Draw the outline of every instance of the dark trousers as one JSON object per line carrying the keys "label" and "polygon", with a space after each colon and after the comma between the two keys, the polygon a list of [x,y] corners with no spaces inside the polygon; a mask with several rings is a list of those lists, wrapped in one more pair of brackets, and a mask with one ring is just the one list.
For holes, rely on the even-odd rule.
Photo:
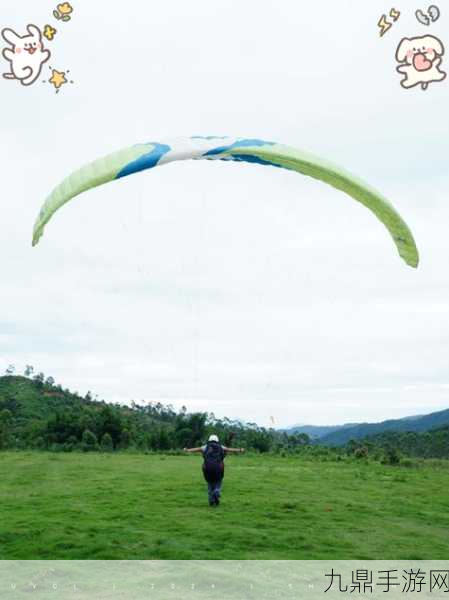
{"label": "dark trousers", "polygon": [[213,482],[208,482],[208,496],[209,504],[215,504],[217,500],[219,500],[220,499],[222,483],[222,478],[221,480]]}
{"label": "dark trousers", "polygon": [[219,501],[220,497],[224,474],[224,465],[222,462],[221,464],[211,465],[203,465],[203,473],[204,477],[207,482],[208,486],[208,496],[209,504],[213,505]]}

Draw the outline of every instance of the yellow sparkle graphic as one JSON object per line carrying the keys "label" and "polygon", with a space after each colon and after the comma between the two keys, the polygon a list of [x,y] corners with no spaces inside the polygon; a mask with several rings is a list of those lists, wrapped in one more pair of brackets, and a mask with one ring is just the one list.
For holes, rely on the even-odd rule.
{"label": "yellow sparkle graphic", "polygon": [[53,40],[54,37],[57,31],[57,30],[50,25],[46,24],[44,28],[43,34],[49,41]]}
{"label": "yellow sparkle graphic", "polygon": [[60,72],[55,69],[52,69],[52,75],[49,80],[49,84],[50,83],[55,86],[56,92],[58,92],[62,85],[66,84],[67,82],[66,75],[65,77],[65,72]]}

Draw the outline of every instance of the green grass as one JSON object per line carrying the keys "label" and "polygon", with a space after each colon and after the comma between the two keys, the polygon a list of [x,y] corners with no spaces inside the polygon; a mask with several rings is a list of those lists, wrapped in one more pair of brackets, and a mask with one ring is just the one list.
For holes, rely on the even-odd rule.
{"label": "green grass", "polygon": [[449,463],[431,463],[415,468],[396,467],[350,462],[313,462],[302,459],[258,456],[228,457],[221,507],[209,508],[198,456],[171,456],[124,454],[58,454],[31,452],[0,452],[0,559],[447,559],[449,554]]}

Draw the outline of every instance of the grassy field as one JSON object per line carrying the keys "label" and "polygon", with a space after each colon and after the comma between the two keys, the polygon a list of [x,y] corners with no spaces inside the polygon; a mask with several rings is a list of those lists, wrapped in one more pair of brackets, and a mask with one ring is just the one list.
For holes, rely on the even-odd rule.
{"label": "grassy field", "polygon": [[228,457],[222,502],[219,508],[209,508],[200,469],[201,459],[197,456],[175,456],[116,454],[61,454],[22,452],[0,453],[0,559],[382,559],[449,559],[449,463],[430,464],[417,468],[395,467],[349,462],[314,462],[296,458],[248,456]]}

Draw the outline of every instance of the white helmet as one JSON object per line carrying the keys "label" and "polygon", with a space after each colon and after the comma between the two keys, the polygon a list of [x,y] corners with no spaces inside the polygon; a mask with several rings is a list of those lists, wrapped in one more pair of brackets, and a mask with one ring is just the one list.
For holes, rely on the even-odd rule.
{"label": "white helmet", "polygon": [[217,442],[218,444],[219,440],[219,439],[217,435],[213,434],[211,436],[210,434],[208,441],[211,442]]}

